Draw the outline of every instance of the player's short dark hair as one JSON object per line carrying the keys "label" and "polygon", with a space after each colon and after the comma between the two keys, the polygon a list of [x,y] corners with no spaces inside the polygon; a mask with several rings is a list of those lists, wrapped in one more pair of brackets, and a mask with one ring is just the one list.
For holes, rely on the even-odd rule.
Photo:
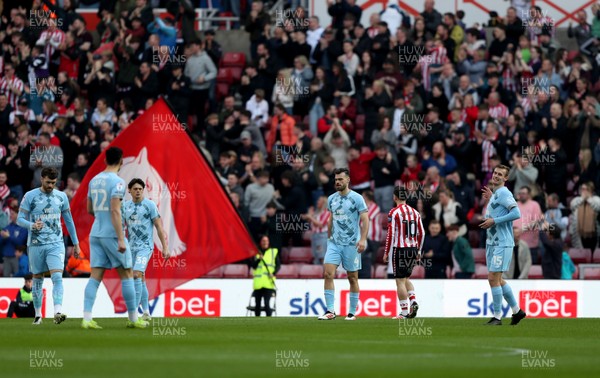
{"label": "player's short dark hair", "polygon": [[334,171],[334,175],[343,174],[344,174],[349,177],[349,170],[346,168],[336,168]]}
{"label": "player's short dark hair", "polygon": [[510,167],[500,164],[502,165],[498,165],[495,169],[501,169],[505,171],[506,171],[506,175],[508,175],[510,171]]}
{"label": "player's short dark hair", "polygon": [[134,185],[139,184],[143,189],[145,188],[145,184],[143,180],[139,178],[133,178],[128,184],[128,189],[131,189]]}
{"label": "player's short dark hair", "polygon": [[41,177],[43,178],[47,178],[53,180],[58,178],[58,171],[56,168],[52,167],[44,167],[41,172]]}
{"label": "player's short dark hair", "polygon": [[406,201],[408,199],[409,195],[409,193],[406,187],[402,185],[399,185],[394,187],[393,195],[402,201]]}
{"label": "player's short dark hair", "polygon": [[110,147],[106,150],[105,155],[106,163],[109,165],[115,165],[119,164],[122,158],[123,154],[123,152],[121,148],[115,147]]}
{"label": "player's short dark hair", "polygon": [[362,193],[365,197],[371,201],[374,201],[374,195],[373,191],[369,190],[367,190]]}

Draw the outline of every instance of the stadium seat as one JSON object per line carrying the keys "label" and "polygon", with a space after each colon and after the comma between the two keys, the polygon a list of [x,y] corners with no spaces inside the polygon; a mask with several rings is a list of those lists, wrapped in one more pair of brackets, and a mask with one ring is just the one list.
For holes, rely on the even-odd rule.
{"label": "stadium seat", "polygon": [[379,278],[379,279],[383,278],[387,278],[387,265],[376,265],[375,267],[375,271],[374,278]]}
{"label": "stadium seat", "polygon": [[246,64],[246,57],[244,53],[228,52],[224,53],[219,66],[222,67],[237,67],[244,68]]}
{"label": "stadium seat", "polygon": [[234,80],[232,72],[232,69],[228,67],[223,67],[218,70],[216,81],[218,83],[225,83],[229,85],[233,84]]}
{"label": "stadium seat", "polygon": [[277,272],[276,276],[277,278],[288,279],[294,279],[298,278],[298,266],[293,264],[282,264],[279,271]]}
{"label": "stadium seat", "polygon": [[316,279],[323,278],[323,267],[319,265],[310,265],[306,264],[304,265],[300,265],[299,268],[299,278],[304,279]]}
{"label": "stadium seat", "polygon": [[480,230],[469,230],[468,233],[468,239],[469,243],[472,248],[479,248],[480,244]]}
{"label": "stadium seat", "polygon": [[356,131],[365,129],[365,115],[363,114],[358,114],[356,117],[355,123],[355,127]]}
{"label": "stadium seat", "polygon": [[287,247],[283,247],[280,252],[280,255],[282,264],[286,264],[289,263],[289,259],[290,249],[292,248]]}
{"label": "stadium seat", "polygon": [[567,251],[572,260],[574,264],[591,263],[592,259],[592,254],[590,249],[578,248],[571,248]]}
{"label": "stadium seat", "polygon": [[531,279],[544,279],[541,265],[532,265],[529,271],[528,278]]}
{"label": "stadium seat", "polygon": [[472,248],[473,256],[475,264],[486,264],[486,250],[483,248]]}
{"label": "stadium seat", "polygon": [[203,276],[203,278],[222,278],[223,276],[224,267],[223,266],[217,267],[219,268],[214,269]]}
{"label": "stadium seat", "polygon": [[311,239],[313,232],[309,230],[310,231],[305,231],[302,235],[302,245],[305,246],[310,247],[312,244]]}
{"label": "stadium seat", "polygon": [[482,264],[476,264],[475,267],[475,272],[473,278],[478,279],[487,279],[488,277],[488,273],[487,266]]}
{"label": "stadium seat", "polygon": [[242,78],[244,68],[240,67],[227,67],[230,69],[234,83],[239,83],[241,80],[241,76]]}
{"label": "stadium seat", "polygon": [[598,248],[594,251],[592,259],[592,263],[600,263],[600,248]]}
{"label": "stadium seat", "polygon": [[312,251],[310,247],[292,247],[290,250],[288,260],[289,263],[302,263],[311,264],[314,258],[312,254]]}
{"label": "stadium seat", "polygon": [[223,99],[229,95],[229,85],[225,83],[217,83],[216,86],[216,97],[218,102],[222,101]]}
{"label": "stadium seat", "polygon": [[225,278],[247,278],[249,274],[249,271],[248,266],[239,264],[229,264],[231,265],[227,265],[224,267],[223,276]]}
{"label": "stadium seat", "polygon": [[588,268],[584,270],[584,275],[583,279],[586,280],[600,280],[600,268]]}
{"label": "stadium seat", "polygon": [[424,279],[425,277],[425,268],[421,265],[416,265],[413,269],[410,278],[413,279]]}

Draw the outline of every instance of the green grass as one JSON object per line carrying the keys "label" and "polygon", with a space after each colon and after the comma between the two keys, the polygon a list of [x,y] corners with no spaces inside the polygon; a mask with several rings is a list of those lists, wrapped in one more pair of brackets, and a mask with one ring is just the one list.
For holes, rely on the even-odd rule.
{"label": "green grass", "polygon": [[[69,319],[61,325],[55,325],[47,318],[41,326],[32,326],[29,319],[0,319],[0,356],[2,377],[144,377],[301,377],[429,377],[594,377],[600,372],[600,319],[526,319],[516,327],[510,327],[508,318],[501,327],[482,327],[483,319],[446,319],[418,318],[402,326],[395,320],[359,318],[356,322],[347,322],[340,318],[334,321],[318,321],[313,318],[181,318],[173,319],[154,319],[149,329],[125,329],[125,319],[96,319],[104,330],[81,330],[80,319]],[[543,358],[523,358],[522,353],[527,350],[548,354]],[[55,353],[53,358],[30,358],[30,351],[41,353]],[[522,364],[545,364],[546,368],[526,369]],[[30,364],[52,365],[56,368],[32,368]],[[295,364],[305,367],[283,368]],[[276,353],[284,353],[277,361]],[[297,354],[290,358],[290,351]]]}

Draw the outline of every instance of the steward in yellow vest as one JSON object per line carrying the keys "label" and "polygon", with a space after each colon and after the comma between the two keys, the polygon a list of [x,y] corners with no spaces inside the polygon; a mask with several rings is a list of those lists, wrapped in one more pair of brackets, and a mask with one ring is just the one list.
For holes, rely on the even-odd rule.
{"label": "steward in yellow vest", "polygon": [[[272,309],[270,305],[270,298],[275,296],[276,289],[275,282],[275,275],[281,266],[279,252],[277,248],[270,248],[270,242],[268,236],[263,236],[260,240],[260,245],[261,253],[257,254],[251,264],[253,271],[253,295],[255,298],[255,316],[259,316],[263,308],[267,316],[272,316]],[[264,298],[264,307],[261,306]]]}
{"label": "steward in yellow vest", "polygon": [[25,281],[25,285],[20,289],[16,296],[16,300],[11,302],[7,314],[7,318],[12,318],[14,313],[18,318],[24,318],[28,317],[33,318],[35,315],[35,310],[33,305],[32,284],[32,274],[30,273],[24,277]]}

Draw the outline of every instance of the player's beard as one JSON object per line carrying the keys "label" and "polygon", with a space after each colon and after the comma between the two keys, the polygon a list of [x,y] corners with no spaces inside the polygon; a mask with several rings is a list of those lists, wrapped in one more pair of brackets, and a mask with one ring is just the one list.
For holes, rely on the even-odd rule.
{"label": "player's beard", "polygon": [[347,184],[341,184],[340,186],[336,187],[336,190],[340,192],[342,192],[346,190],[347,186]]}

